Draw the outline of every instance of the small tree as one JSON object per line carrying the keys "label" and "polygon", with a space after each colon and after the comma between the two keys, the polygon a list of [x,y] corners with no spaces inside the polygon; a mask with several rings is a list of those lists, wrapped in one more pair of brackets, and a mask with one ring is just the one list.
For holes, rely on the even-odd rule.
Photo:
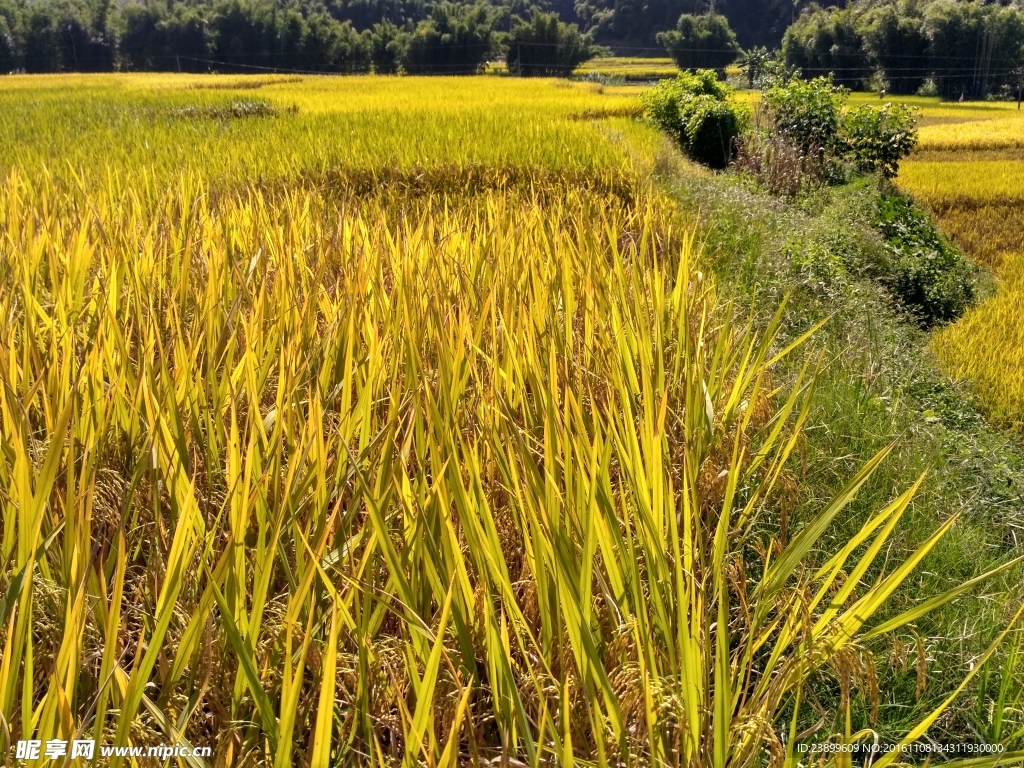
{"label": "small tree", "polygon": [[790,141],[806,155],[834,152],[840,148],[839,132],[841,124],[841,111],[848,91],[835,85],[830,75],[805,81],[795,76],[785,83],[772,86],[764,92],[763,101],[772,119],[774,132]]}
{"label": "small tree", "polygon": [[562,23],[555,14],[536,13],[529,24],[520,21],[516,24],[508,38],[508,49],[506,60],[508,71],[521,76],[559,76],[568,77],[576,67],[594,57],[597,51],[589,35],[580,34],[577,25]]}
{"label": "small tree", "polygon": [[910,154],[917,142],[914,114],[906,105],[889,103],[878,109],[865,105],[846,113],[843,120],[843,138],[852,159],[860,171],[869,173],[880,172],[887,178],[894,178],[898,173],[900,160]]}
{"label": "small tree", "polygon": [[773,59],[768,49],[762,46],[747,51],[743,57],[742,68],[746,77],[749,89],[758,88],[767,75]]}
{"label": "small tree", "polygon": [[680,16],[675,30],[658,33],[657,38],[659,44],[665,47],[680,69],[685,70],[706,69],[724,73],[725,68],[734,62],[742,52],[735,35],[725,16],[713,12],[698,16],[687,14]]}

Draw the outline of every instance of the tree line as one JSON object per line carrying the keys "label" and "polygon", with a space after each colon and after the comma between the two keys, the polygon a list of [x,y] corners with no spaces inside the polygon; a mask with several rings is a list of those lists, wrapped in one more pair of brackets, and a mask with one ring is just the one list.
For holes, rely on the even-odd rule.
{"label": "tree line", "polygon": [[951,98],[981,98],[1024,90],[1024,10],[1007,0],[857,0],[842,7],[794,0],[539,0],[491,0],[471,5],[432,0],[57,0],[0,0],[0,72],[125,71],[244,72],[267,70],[352,73],[468,74],[480,71],[487,61],[504,59],[510,73],[524,75],[567,75],[607,44],[622,53],[670,54],[683,70],[723,69],[738,60],[745,61],[752,86],[765,67],[786,67],[810,77],[832,73],[837,84],[901,94],[924,92]]}
{"label": "tree line", "polygon": [[866,0],[841,8],[807,7],[785,31],[780,50],[772,52],[762,46],[744,52],[726,16],[716,13],[681,15],[674,30],[659,33],[656,37],[683,70],[707,69],[721,71],[738,60],[744,61],[752,88],[766,75],[796,71],[809,78],[831,75],[837,86],[898,94],[930,93],[948,98],[982,99],[991,96],[1019,97],[1024,89],[1024,10],[1014,5],[971,1]]}
{"label": "tree line", "polygon": [[23,71],[28,73],[129,71],[246,72],[265,70],[340,73],[474,74],[489,61],[504,56],[510,71],[522,75],[565,75],[599,52],[591,37],[553,14],[535,10],[525,20],[512,6],[465,5],[442,2],[428,8],[401,1],[370,25],[359,30],[351,19],[339,18],[339,7],[319,3],[283,4],[270,0],[212,0],[208,3],[153,0],[116,5],[110,0],[0,0],[0,72]]}
{"label": "tree line", "polygon": [[564,74],[597,52],[595,43],[629,55],[658,55],[662,50],[657,35],[674,27],[680,16],[716,9],[730,18],[742,47],[779,45],[784,31],[809,0],[478,0],[476,5],[445,0],[0,0],[0,72],[108,71],[112,70],[249,71],[259,68],[333,72],[476,72],[485,61],[505,57],[512,71],[523,74]]}

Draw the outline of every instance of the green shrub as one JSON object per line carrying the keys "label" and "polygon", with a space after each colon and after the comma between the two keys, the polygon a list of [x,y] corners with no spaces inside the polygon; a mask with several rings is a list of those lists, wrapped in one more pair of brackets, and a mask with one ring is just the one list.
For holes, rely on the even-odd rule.
{"label": "green shrub", "polygon": [[733,90],[718,81],[715,71],[699,70],[694,73],[681,73],[674,79],[663,81],[642,96],[645,116],[673,137],[690,158],[713,168],[723,168],[727,166],[733,154],[735,140],[743,130],[747,115],[745,108],[728,100]]}
{"label": "green shrub", "polygon": [[902,195],[880,196],[877,206],[877,224],[886,239],[891,256],[888,274],[880,276],[880,282],[927,326],[958,319],[973,301],[974,293],[970,267],[962,255],[941,236],[931,219]]}
{"label": "green shrub", "polygon": [[894,178],[898,173],[900,160],[910,154],[917,142],[916,122],[912,110],[905,105],[889,103],[878,109],[865,105],[846,113],[843,120],[843,135],[849,154],[860,171],[871,173],[880,171],[886,178]]}
{"label": "green shrub", "polygon": [[743,121],[740,112],[734,105],[709,95],[702,95],[694,98],[689,102],[686,112],[685,135],[687,152],[695,159],[714,168],[723,168],[727,166],[732,156],[734,139],[742,133]]}

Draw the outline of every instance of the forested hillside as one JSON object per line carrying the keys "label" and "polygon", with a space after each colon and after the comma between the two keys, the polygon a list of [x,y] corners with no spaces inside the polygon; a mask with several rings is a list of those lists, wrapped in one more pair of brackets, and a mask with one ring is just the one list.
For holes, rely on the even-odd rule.
{"label": "forested hillside", "polygon": [[[778,52],[784,64],[809,76],[833,73],[838,84],[905,94],[926,90],[949,98],[1016,95],[1024,83],[1024,13],[1018,3],[977,0],[877,0],[808,2],[804,0],[574,0],[490,0],[473,4],[434,0],[0,0],[0,72],[121,71],[260,71],[467,74],[481,71],[486,62],[505,59],[511,73],[568,76],[577,65],[603,50],[627,56],[664,56],[666,47],[682,68],[707,67],[722,70],[720,58],[737,59],[746,50],[756,62]],[[706,31],[728,20],[727,37]],[[693,22],[693,18],[717,19],[710,27]]]}

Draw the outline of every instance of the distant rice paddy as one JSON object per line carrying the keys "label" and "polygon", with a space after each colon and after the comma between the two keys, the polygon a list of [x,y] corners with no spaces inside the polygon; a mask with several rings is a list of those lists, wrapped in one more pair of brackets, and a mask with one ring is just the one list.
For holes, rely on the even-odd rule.
{"label": "distant rice paddy", "polygon": [[1024,429],[1024,279],[1024,146],[1024,114],[1012,103],[948,104],[919,99],[912,101],[921,108],[920,149],[902,165],[898,183],[933,211],[943,227],[975,261],[994,269],[1000,282],[996,296],[970,311],[961,321],[939,333],[935,343],[940,359],[952,375],[972,381],[993,420]]}

